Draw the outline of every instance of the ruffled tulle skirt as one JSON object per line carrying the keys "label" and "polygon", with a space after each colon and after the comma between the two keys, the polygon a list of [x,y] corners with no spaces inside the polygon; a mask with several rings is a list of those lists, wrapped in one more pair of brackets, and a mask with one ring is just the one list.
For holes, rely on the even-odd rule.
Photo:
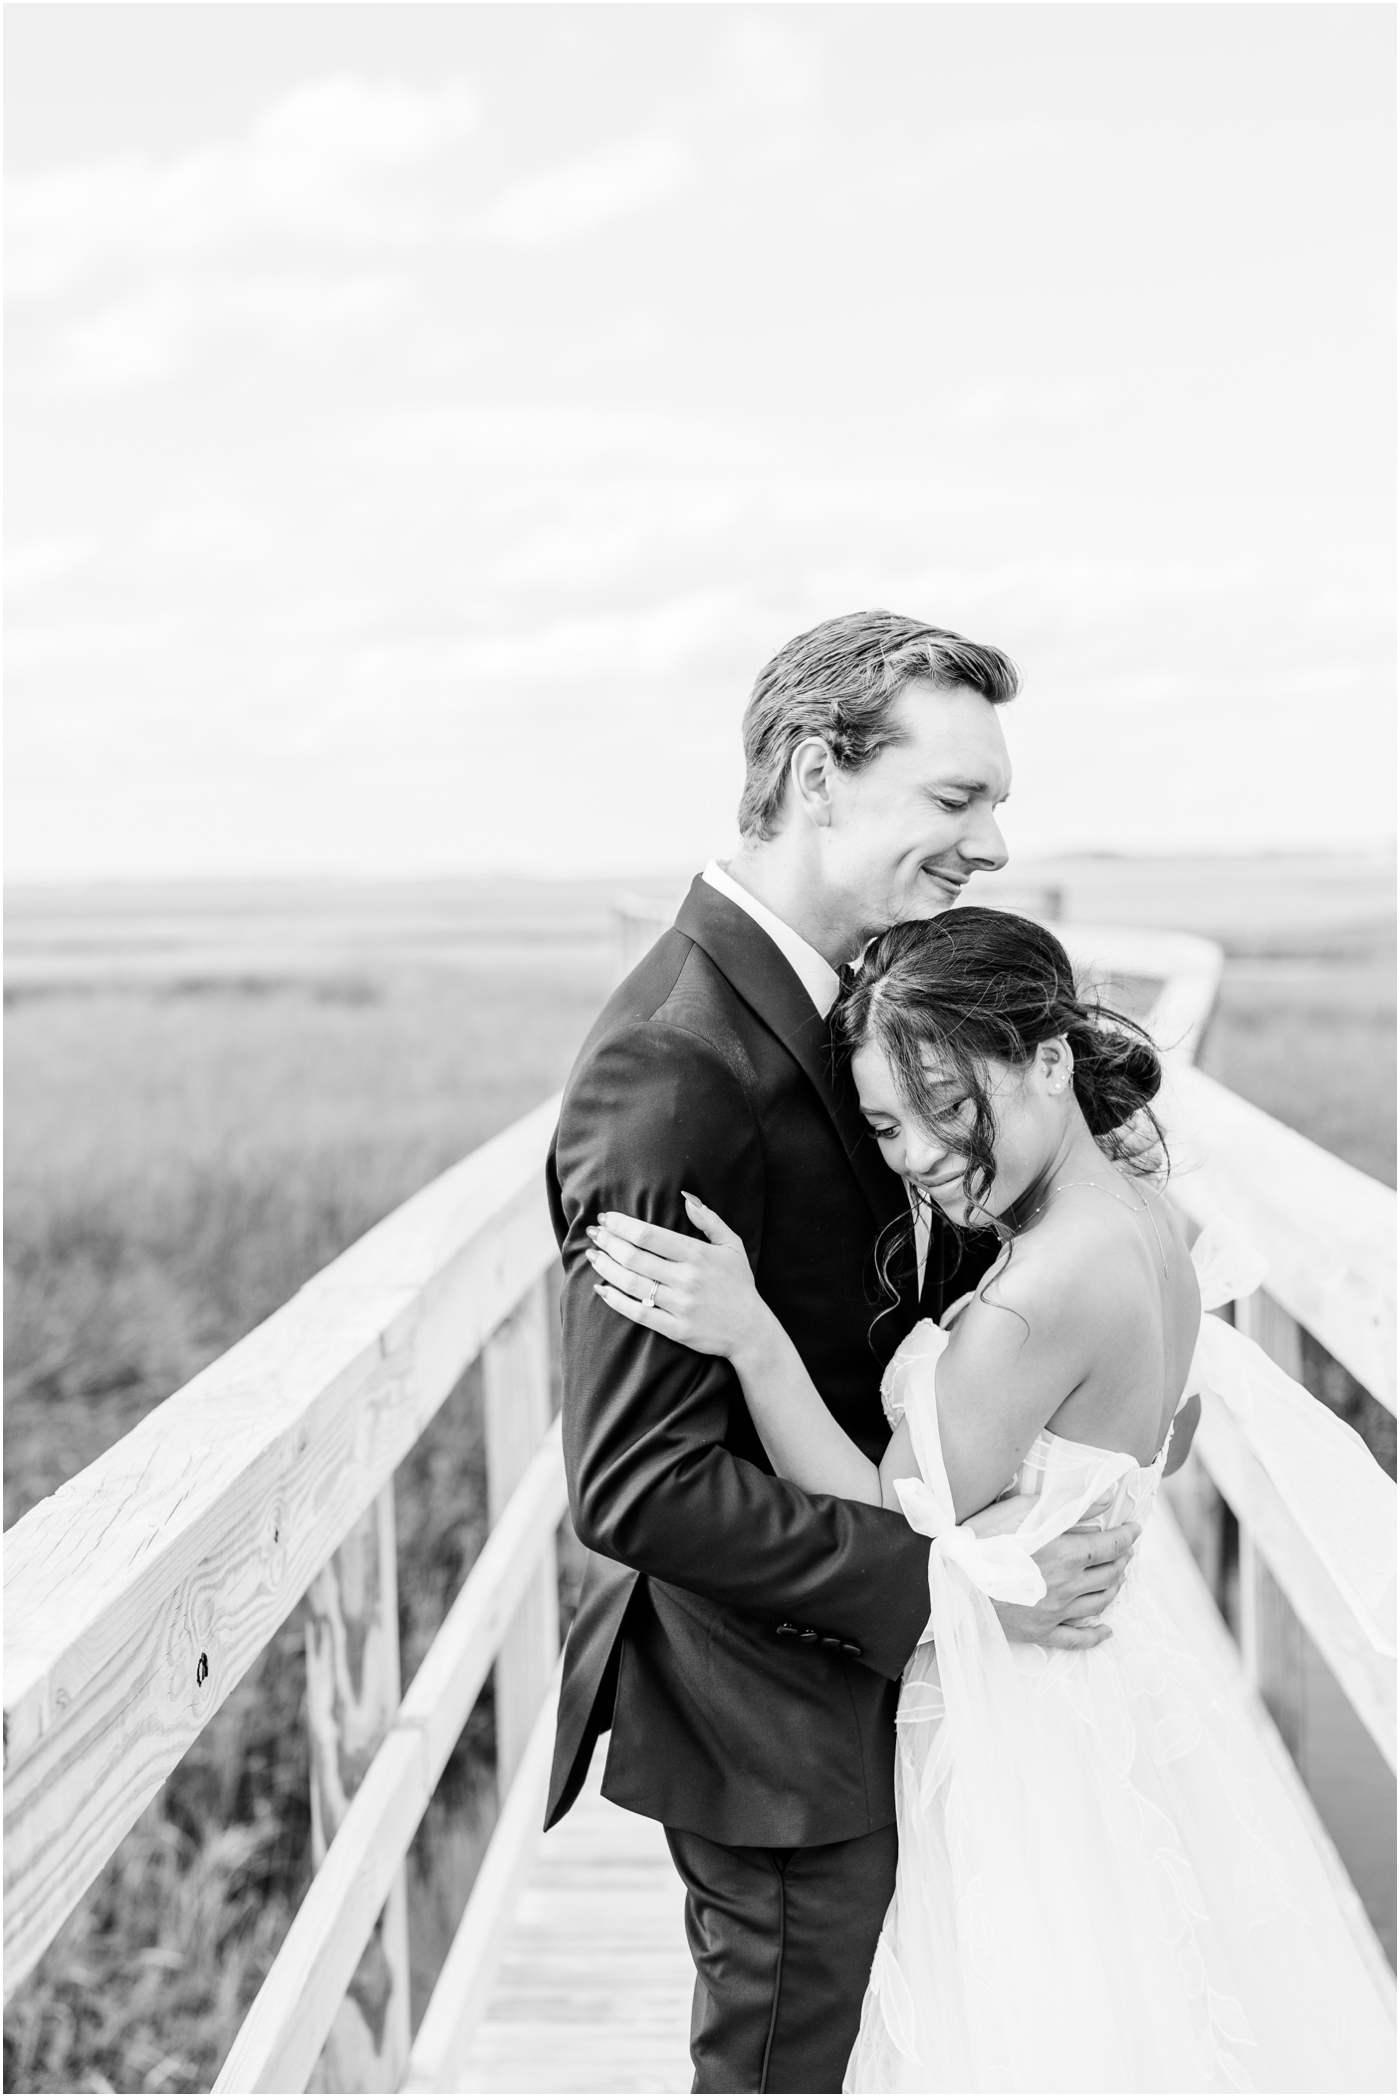
{"label": "ruffled tulle skirt", "polygon": [[990,1603],[954,1566],[934,1560],[936,1644],[920,1646],[905,1678],[898,1723],[899,1870],[844,2087],[853,2091],[1369,2091],[1395,2088],[1394,2026],[1288,1785],[1250,1721],[1221,1656],[1182,1615],[1181,1539],[1151,1522],[1113,1616],[1114,1637],[1090,1652],[1061,1652],[1007,1644]]}

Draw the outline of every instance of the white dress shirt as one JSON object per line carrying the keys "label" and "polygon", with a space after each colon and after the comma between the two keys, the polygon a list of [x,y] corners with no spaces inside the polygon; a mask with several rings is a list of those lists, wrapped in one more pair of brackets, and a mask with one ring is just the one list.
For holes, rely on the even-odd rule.
{"label": "white dress shirt", "polygon": [[[702,879],[747,913],[774,942],[799,978],[821,1017],[827,1018],[840,992],[839,977],[824,957],[786,923],[734,880],[720,863],[712,861],[704,867]],[[927,1218],[915,1210],[916,1255],[920,1288],[928,1252],[929,1226]]]}
{"label": "white dress shirt", "polygon": [[703,870],[703,879],[751,917],[777,946],[802,983],[821,1017],[828,1017],[839,993],[839,977],[822,955],[781,919],[734,880],[718,862],[712,860]]}

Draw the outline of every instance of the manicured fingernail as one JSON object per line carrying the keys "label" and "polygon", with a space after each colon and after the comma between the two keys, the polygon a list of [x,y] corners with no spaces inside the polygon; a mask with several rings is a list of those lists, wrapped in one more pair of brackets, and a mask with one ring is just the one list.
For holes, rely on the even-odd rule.
{"label": "manicured fingernail", "polygon": [[698,1197],[686,1190],[682,1190],[684,1200],[688,1203],[703,1206]]}

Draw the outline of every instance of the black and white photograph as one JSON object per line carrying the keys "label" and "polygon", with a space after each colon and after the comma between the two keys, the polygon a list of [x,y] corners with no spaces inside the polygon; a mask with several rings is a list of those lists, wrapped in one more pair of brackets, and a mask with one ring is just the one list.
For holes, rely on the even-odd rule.
{"label": "black and white photograph", "polygon": [[11,0],[5,4],[4,2087],[12,2092],[1335,2093],[1396,2086],[1396,6],[1373,0]]}

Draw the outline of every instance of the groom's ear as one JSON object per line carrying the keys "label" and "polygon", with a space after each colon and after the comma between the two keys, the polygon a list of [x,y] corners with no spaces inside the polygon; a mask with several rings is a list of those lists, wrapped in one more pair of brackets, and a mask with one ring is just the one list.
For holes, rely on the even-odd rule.
{"label": "groom's ear", "polygon": [[829,827],[832,815],[832,782],[836,767],[829,746],[819,737],[807,737],[794,747],[789,760],[787,786],[793,807],[816,827]]}

